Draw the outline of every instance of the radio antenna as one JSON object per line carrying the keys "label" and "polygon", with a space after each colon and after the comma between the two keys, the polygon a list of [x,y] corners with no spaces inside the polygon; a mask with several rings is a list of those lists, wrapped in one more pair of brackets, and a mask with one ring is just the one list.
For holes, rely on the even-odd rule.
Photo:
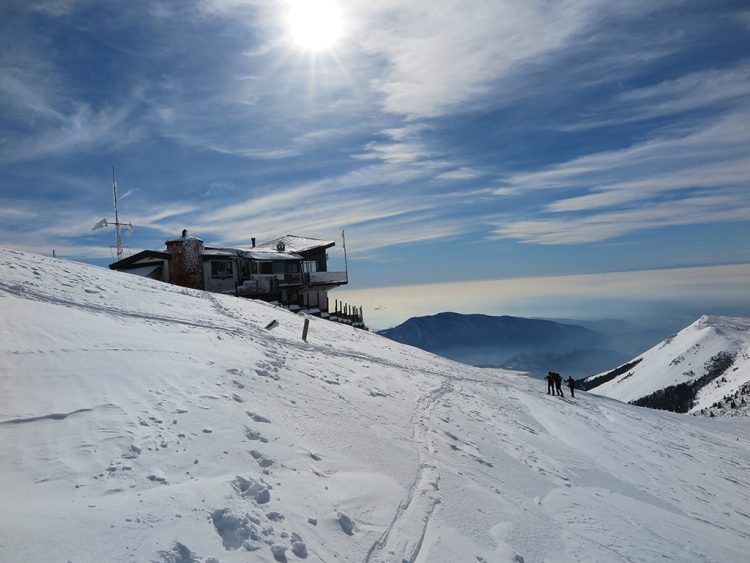
{"label": "radio antenna", "polygon": [[134,229],[132,223],[121,223],[119,220],[119,206],[117,186],[115,176],[114,167],[112,167],[112,186],[114,206],[115,218],[114,222],[103,219],[96,223],[92,230],[96,230],[106,226],[115,226],[115,232],[117,260],[118,261],[122,260],[123,250],[121,228],[126,227],[131,233]]}

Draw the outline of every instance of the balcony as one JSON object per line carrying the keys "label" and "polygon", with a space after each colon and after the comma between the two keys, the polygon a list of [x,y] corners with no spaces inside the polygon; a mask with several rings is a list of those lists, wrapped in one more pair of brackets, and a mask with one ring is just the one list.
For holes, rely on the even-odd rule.
{"label": "balcony", "polygon": [[309,281],[310,285],[340,285],[348,283],[347,272],[311,272],[309,275]]}
{"label": "balcony", "polygon": [[300,286],[304,284],[305,280],[305,274],[301,273],[288,273],[284,274],[277,274],[279,285],[284,286],[296,285]]}

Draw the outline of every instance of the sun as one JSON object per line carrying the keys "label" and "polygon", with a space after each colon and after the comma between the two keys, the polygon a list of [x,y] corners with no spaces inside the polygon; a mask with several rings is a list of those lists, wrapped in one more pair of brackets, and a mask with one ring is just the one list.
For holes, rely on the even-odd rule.
{"label": "sun", "polygon": [[308,51],[321,51],[331,49],[336,45],[343,35],[343,20],[341,10],[336,0],[291,0],[289,6],[288,19],[287,21],[292,42],[300,49]]}

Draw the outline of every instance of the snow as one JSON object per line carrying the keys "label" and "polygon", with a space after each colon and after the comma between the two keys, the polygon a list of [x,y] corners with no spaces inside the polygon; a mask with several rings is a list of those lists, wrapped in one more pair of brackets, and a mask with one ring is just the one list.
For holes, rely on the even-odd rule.
{"label": "snow", "polygon": [[312,317],[307,343],[301,339],[304,318],[265,303],[187,289],[103,269],[0,248],[0,471],[4,509],[0,515],[0,561],[154,561],[158,562],[335,561],[437,563],[463,561],[744,561],[750,548],[750,446],[747,419],[705,419],[640,408],[583,392],[562,398],[545,395],[543,382],[504,371],[475,368],[455,363],[366,332]]}
{"label": "snow", "polygon": [[[708,407],[726,395],[735,393],[742,385],[750,382],[750,319],[704,315],[692,324],[644,353],[639,363],[625,373],[593,389],[592,392],[627,402],[646,396],[657,390],[684,382],[693,381],[704,375],[706,363],[721,352],[727,352],[735,357],[734,363],[719,381],[712,382],[701,389],[690,412],[695,412]],[[589,379],[596,379],[600,374]]]}
{"label": "snow", "polygon": [[285,248],[285,252],[302,253],[318,248],[327,248],[336,245],[334,241],[323,240],[306,237],[302,237],[294,235],[286,235],[258,245],[256,248],[263,250],[269,249],[276,250],[278,243],[283,243]]}

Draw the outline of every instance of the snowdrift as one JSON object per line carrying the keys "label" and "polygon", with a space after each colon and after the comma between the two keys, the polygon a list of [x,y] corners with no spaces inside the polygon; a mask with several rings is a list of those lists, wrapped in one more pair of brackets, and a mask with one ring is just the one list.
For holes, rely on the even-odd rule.
{"label": "snowdrift", "polygon": [[742,561],[750,551],[750,447],[747,420],[711,420],[642,409],[585,393],[563,399],[545,395],[542,382],[505,371],[470,368],[350,327],[312,318],[307,342],[301,341],[303,319],[267,304],[185,289],[106,270],[9,250],[0,250],[0,478],[4,510],[0,514],[0,561],[154,561],[158,562],[325,561],[452,563],[460,561]]}

